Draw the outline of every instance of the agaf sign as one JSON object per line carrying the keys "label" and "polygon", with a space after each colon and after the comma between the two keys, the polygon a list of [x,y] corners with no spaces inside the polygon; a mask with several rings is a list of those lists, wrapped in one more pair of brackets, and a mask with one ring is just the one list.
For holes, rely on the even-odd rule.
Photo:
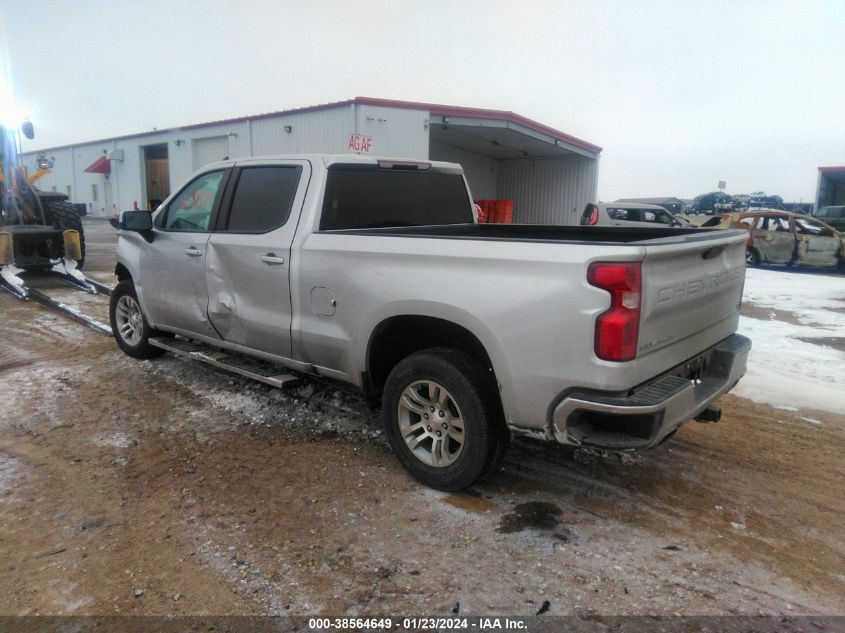
{"label": "agaf sign", "polygon": [[347,151],[362,153],[371,153],[373,145],[373,141],[372,137],[355,134],[354,133],[349,135],[347,146]]}

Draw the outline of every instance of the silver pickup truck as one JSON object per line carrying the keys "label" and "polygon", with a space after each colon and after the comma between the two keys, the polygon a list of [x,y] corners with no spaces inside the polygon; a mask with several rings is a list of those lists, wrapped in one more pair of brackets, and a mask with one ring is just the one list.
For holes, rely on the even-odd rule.
{"label": "silver pickup truck", "polygon": [[617,449],[655,447],[691,418],[714,419],[713,400],[733,387],[744,373],[750,340],[735,334],[745,275],[745,231],[704,232],[692,229],[477,224],[471,196],[459,165],[350,156],[309,155],[228,161],[205,166],[151,214],[144,211],[122,214],[116,272],[120,281],[111,297],[111,320],[118,344],[130,357],[149,358],[161,353],[150,337],[174,335],[301,372],[341,380],[360,387],[374,407],[381,403],[386,433],[399,460],[420,482],[444,490],[462,489],[485,477],[501,462],[513,432],[568,444]]}

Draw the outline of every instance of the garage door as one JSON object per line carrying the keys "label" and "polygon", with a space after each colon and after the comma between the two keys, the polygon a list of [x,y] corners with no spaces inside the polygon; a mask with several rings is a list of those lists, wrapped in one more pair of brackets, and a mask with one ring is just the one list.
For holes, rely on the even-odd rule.
{"label": "garage door", "polygon": [[228,158],[229,151],[228,136],[216,136],[192,140],[193,165],[193,169],[196,170],[205,165]]}

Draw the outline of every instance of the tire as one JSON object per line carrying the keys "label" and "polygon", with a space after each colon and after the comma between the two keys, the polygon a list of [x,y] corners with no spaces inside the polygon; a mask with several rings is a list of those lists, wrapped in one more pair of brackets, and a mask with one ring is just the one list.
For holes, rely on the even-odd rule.
{"label": "tire", "polygon": [[458,491],[477,483],[496,469],[503,460],[509,444],[509,438],[495,381],[486,367],[464,352],[449,348],[433,348],[409,355],[396,365],[387,379],[382,400],[385,431],[393,452],[409,473],[426,486],[445,491]]}
{"label": "tire", "polygon": [[77,268],[81,269],[84,263],[86,249],[84,231],[81,219],[74,207],[69,201],[63,200],[58,201],[51,201],[43,203],[45,214],[51,220],[55,228],[64,230],[71,229],[78,231],[80,237],[81,257],[77,264]]}
{"label": "tire", "polygon": [[757,250],[753,248],[747,248],[746,260],[747,266],[754,267],[759,267],[761,262],[760,256]]}
{"label": "tire", "polygon": [[118,283],[111,295],[109,313],[111,326],[118,345],[124,353],[131,357],[139,359],[152,359],[160,356],[166,351],[148,344],[150,336],[156,335],[157,331],[151,328],[142,313],[132,281],[127,279]]}

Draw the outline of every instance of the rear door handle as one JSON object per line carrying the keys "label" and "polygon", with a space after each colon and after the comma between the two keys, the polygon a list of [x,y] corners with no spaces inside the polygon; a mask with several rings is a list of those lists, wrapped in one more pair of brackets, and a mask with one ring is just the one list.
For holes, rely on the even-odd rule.
{"label": "rear door handle", "polygon": [[281,265],[285,263],[285,258],[276,256],[274,253],[270,253],[259,257],[259,260],[268,265],[272,266]]}
{"label": "rear door handle", "polygon": [[186,248],[184,252],[185,252],[185,254],[191,257],[195,257],[200,256],[202,255],[202,251],[201,251],[196,248],[192,246],[193,247]]}

